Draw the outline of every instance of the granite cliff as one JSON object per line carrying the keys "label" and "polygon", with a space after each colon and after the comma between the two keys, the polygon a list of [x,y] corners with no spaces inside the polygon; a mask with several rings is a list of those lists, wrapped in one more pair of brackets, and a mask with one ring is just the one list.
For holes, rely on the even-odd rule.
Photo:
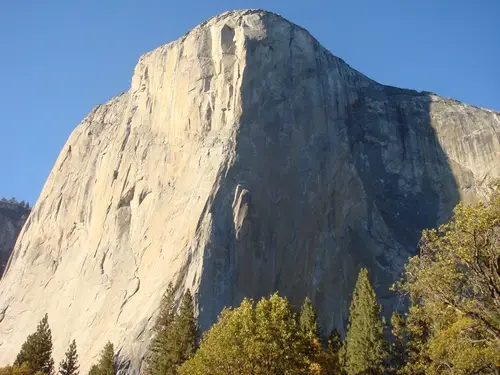
{"label": "granite cliff", "polygon": [[205,22],[177,40],[142,56],[134,71],[130,90],[93,109],[69,137],[19,238],[0,287],[0,364],[11,362],[27,335],[34,330],[39,319],[48,311],[54,339],[54,355],[57,364],[71,339],[76,338],[84,373],[108,339],[117,347],[123,373],[138,374],[161,296],[171,280],[179,291],[189,287],[194,292],[202,330],[208,328],[224,305],[238,304],[244,296],[259,297],[278,290],[297,304],[308,294],[317,306],[323,329],[341,328],[347,317],[350,295],[359,268],[366,265],[384,305],[396,303],[387,290],[415,250],[421,230],[446,220],[459,200],[472,201],[488,195],[490,182],[500,174],[500,114],[427,93],[381,85],[361,74],[327,51],[305,30],[270,12],[251,10],[225,13]]}
{"label": "granite cliff", "polygon": [[0,203],[0,278],[1,278],[10,256],[19,233],[29,214],[30,210],[29,208],[16,202],[2,200]]}

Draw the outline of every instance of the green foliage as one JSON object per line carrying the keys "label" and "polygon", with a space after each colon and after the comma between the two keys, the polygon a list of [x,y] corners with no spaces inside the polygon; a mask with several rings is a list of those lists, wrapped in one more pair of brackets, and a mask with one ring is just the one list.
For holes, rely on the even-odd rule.
{"label": "green foliage", "polygon": [[171,374],[170,370],[171,366],[171,360],[168,354],[173,347],[169,337],[170,327],[174,320],[175,316],[175,292],[172,283],[170,283],[165,294],[162,298],[159,315],[156,321],[153,329],[155,334],[148,348],[148,355],[146,359],[146,374],[150,375],[161,374]]}
{"label": "green foliage", "polygon": [[398,291],[410,298],[411,306],[405,320],[404,339],[406,343],[406,362],[400,372],[407,374],[469,374],[473,373],[484,374],[496,373],[500,361],[500,192],[498,188],[489,201],[467,206],[460,204],[455,208],[454,215],[450,221],[436,229],[424,231],[421,242],[420,255],[410,259],[406,267],[403,279],[395,286]]}
{"label": "green foliage", "polygon": [[197,335],[197,325],[195,317],[194,304],[193,298],[189,289],[188,288],[182,300],[178,316],[174,319],[173,326],[173,334],[177,350],[176,364],[179,365],[191,357],[194,353],[196,349]]}
{"label": "green foliage", "polygon": [[[31,367],[27,362],[26,362],[21,365],[17,366],[15,364],[12,368],[12,375],[32,375],[34,372]],[[42,373],[43,375],[43,372],[37,371],[37,373]]]}
{"label": "green foliage", "polygon": [[183,375],[203,375],[212,373],[220,375],[231,374],[247,374],[250,368],[248,353],[250,349],[252,339],[255,335],[255,314],[251,300],[244,300],[238,308],[233,309],[227,308],[222,311],[217,321],[208,331],[204,333],[200,346],[194,357],[183,364],[178,372]]}
{"label": "green foliage", "polygon": [[196,323],[193,298],[189,290],[187,290],[182,300],[178,315],[175,314],[175,296],[173,285],[169,284],[167,291],[161,302],[160,313],[154,327],[155,335],[149,347],[146,368],[146,374],[153,375],[158,374],[177,375],[177,368],[184,362],[191,357],[196,349],[197,333],[197,327]]}
{"label": "green foliage", "polygon": [[387,356],[383,334],[383,321],[380,316],[381,308],[377,303],[375,294],[368,277],[368,270],[363,268],[359,273],[357,282],[355,287],[351,304],[348,331],[346,336],[345,351],[345,369],[348,375],[368,374],[382,374],[384,370],[384,361]]}
{"label": "green foliage", "polygon": [[89,371],[89,375],[100,375],[100,373],[99,366],[97,364],[93,364],[95,365],[92,365]]}
{"label": "green foliage", "polygon": [[[419,256],[410,259],[402,279],[394,288],[411,302],[407,314],[393,313],[391,321],[393,338],[389,354],[383,336],[384,320],[366,269],[361,269],[353,294],[346,337],[343,343],[336,329],[330,334],[326,348],[321,347],[316,311],[308,297],[304,300],[299,317],[295,314],[287,300],[275,294],[254,304],[253,300],[245,299],[238,308],[227,308],[222,311],[216,323],[203,336],[200,346],[196,351],[197,333],[193,297],[188,289],[183,297],[177,313],[174,288],[171,283],[162,300],[146,362],[146,375],[231,375],[236,374],[247,375],[377,375],[386,373],[402,375],[474,374],[483,375],[498,374],[500,362],[500,191],[498,186],[490,201],[469,206],[458,205],[450,222],[435,229],[423,232]],[[0,375],[52,375],[53,369],[51,332],[46,314],[34,333],[28,336],[19,353],[13,366],[0,368]],[[108,342],[102,352],[99,362],[91,367],[89,375],[115,375],[114,346]],[[74,339],[60,365],[59,375],[78,375],[78,358]]]}
{"label": "green foliage", "polygon": [[[24,363],[23,365],[19,366],[13,365],[15,366],[8,366],[1,368],[0,369],[0,375],[33,375],[33,371],[30,367],[28,363]],[[37,371],[34,375],[47,375],[42,372],[41,371]]]}
{"label": "green foliage", "polygon": [[52,375],[54,368],[54,362],[52,358],[52,352],[53,348],[51,331],[48,322],[48,316],[46,313],[45,315],[37,326],[36,332],[28,336],[16,358],[14,365],[21,368],[24,364],[27,364],[31,370],[31,374],[40,371],[48,375]]}
{"label": "green foliage", "polygon": [[260,300],[255,307],[253,301],[245,299],[238,308],[227,308],[222,311],[217,322],[204,335],[199,348],[195,355],[180,367],[179,373],[183,375],[230,374],[306,374],[309,365],[303,352],[304,342],[298,326],[297,319],[286,299],[274,294],[270,298]]}
{"label": "green foliage", "polygon": [[115,368],[114,357],[115,357],[113,344],[109,341],[104,347],[101,352],[99,361],[90,368],[89,375],[114,375],[116,371],[115,372]]}
{"label": "green foliage", "polygon": [[405,345],[406,341],[406,330],[404,317],[398,312],[393,312],[391,318],[391,322],[392,330],[391,332],[395,339],[391,343],[390,347],[391,367],[391,372],[395,373],[404,366],[406,359],[406,349]]}
{"label": "green foliage", "polygon": [[41,371],[38,371],[34,373],[33,372],[28,363],[24,363],[23,365],[19,366],[8,366],[1,368],[0,369],[0,375],[47,375]]}
{"label": "green foliage", "polygon": [[299,317],[299,326],[303,341],[303,346],[302,353],[305,357],[308,365],[310,374],[322,374],[325,360],[323,354],[323,349],[320,343],[319,332],[316,309],[314,307],[310,299],[306,297],[302,305]]}
{"label": "green foliage", "polygon": [[342,348],[342,341],[339,333],[335,328],[331,333],[328,339],[326,350],[324,351],[323,358],[322,366],[326,374],[333,375],[338,375],[342,374],[342,367],[340,361],[340,352]]}
{"label": "green foliage", "polygon": [[301,310],[299,320],[300,325],[300,329],[303,335],[307,338],[311,340],[318,339],[319,336],[317,320],[317,314],[315,309],[310,299],[307,296],[304,300]]}
{"label": "green foliage", "polygon": [[114,347],[112,343],[108,342],[104,347],[98,364],[100,371],[100,375],[115,375],[114,351]]}
{"label": "green foliage", "polygon": [[150,375],[161,374],[170,374],[169,370],[171,361],[168,357],[168,353],[171,348],[171,343],[168,336],[170,326],[174,320],[175,316],[175,292],[172,283],[170,283],[165,294],[162,298],[160,306],[160,312],[153,328],[155,335],[151,341],[148,351],[148,355],[146,359],[146,374]]}
{"label": "green foliage", "polygon": [[65,358],[61,362],[59,368],[59,375],[79,375],[78,368],[79,368],[78,361],[78,357],[76,348],[76,344],[75,340],[73,340],[65,354]]}
{"label": "green foliage", "polygon": [[263,298],[257,304],[255,310],[255,341],[252,347],[251,353],[256,357],[255,362],[259,363],[260,373],[273,374],[300,373],[307,364],[306,359],[302,351],[303,343],[297,324],[297,319],[287,299],[279,296],[277,293],[267,299]]}
{"label": "green foliage", "polygon": [[154,330],[157,333],[163,331],[168,328],[173,321],[175,317],[175,292],[172,283],[169,283],[167,290],[165,294],[162,298],[159,315],[155,323]]}

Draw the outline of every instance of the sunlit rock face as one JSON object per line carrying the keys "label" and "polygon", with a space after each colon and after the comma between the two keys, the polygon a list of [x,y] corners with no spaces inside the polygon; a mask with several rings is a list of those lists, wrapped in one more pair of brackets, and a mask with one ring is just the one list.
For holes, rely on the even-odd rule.
{"label": "sunlit rock face", "polygon": [[201,329],[207,329],[224,306],[238,304],[244,296],[258,298],[277,290],[298,305],[307,294],[317,306],[321,325],[327,333],[333,326],[343,330],[354,282],[361,267],[368,267],[381,301],[390,308],[396,301],[388,291],[410,254],[414,254],[421,230],[446,220],[459,200],[473,201],[488,195],[488,184],[500,173],[500,114],[433,95],[381,85],[359,73],[322,47],[307,31],[274,14],[257,10],[228,12],[203,23],[178,40],[142,56],[135,69],[130,90],[93,109],[68,139],[18,240],[8,268],[0,284],[0,365],[12,362],[23,341],[47,311],[52,329],[55,361],[59,361],[71,339],[77,339],[82,374],[86,372],[107,340],[115,343],[122,373],[138,374],[161,298],[170,280],[175,284],[179,295],[188,287],[195,293]]}

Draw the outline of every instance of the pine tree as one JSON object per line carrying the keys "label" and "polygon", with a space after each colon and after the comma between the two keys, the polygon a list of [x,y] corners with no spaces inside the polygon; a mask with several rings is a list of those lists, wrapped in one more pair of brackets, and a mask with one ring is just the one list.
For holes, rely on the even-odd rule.
{"label": "pine tree", "polygon": [[28,364],[29,363],[25,363],[19,366],[14,366],[12,370],[12,375],[32,375],[33,373],[33,371]]}
{"label": "pine tree", "polygon": [[17,366],[21,366],[27,362],[33,373],[39,371],[40,371],[47,375],[53,375],[54,363],[52,356],[52,352],[53,348],[51,331],[48,322],[48,316],[46,313],[45,315],[37,326],[36,332],[30,335],[22,346],[21,350],[17,356],[14,364]]}
{"label": "pine tree", "polygon": [[338,375],[342,374],[340,360],[340,353],[342,346],[342,341],[339,333],[335,328],[331,333],[328,339],[327,347],[325,351],[325,365],[323,366],[325,369],[327,374],[332,375]]}
{"label": "pine tree", "polygon": [[307,339],[312,340],[318,340],[319,335],[319,331],[317,321],[317,314],[315,309],[310,299],[307,296],[304,300],[301,310],[299,320],[300,325],[300,329],[302,333]]}
{"label": "pine tree", "polygon": [[160,313],[154,328],[156,333],[149,347],[149,354],[147,360],[146,374],[151,375],[161,374],[172,375],[177,374],[177,368],[184,362],[191,357],[196,349],[197,333],[196,321],[194,315],[194,305],[193,298],[189,290],[187,290],[182,300],[178,315],[173,311],[175,307],[174,290],[171,283],[162,302]]}
{"label": "pine tree", "polygon": [[398,312],[394,311],[391,317],[391,332],[394,338],[390,346],[391,367],[392,373],[397,373],[404,365],[406,361],[406,330],[404,317]]}
{"label": "pine tree", "polygon": [[309,374],[314,374],[321,373],[324,366],[321,365],[324,361],[323,349],[319,339],[319,332],[317,320],[317,313],[310,299],[307,296],[304,300],[299,317],[299,327],[302,340],[301,341],[303,346],[302,353],[306,359]]}
{"label": "pine tree", "polygon": [[76,348],[76,344],[75,340],[73,340],[65,354],[65,359],[61,361],[59,369],[59,375],[79,375],[78,368],[79,368],[78,361],[78,357]]}
{"label": "pine tree", "polygon": [[173,321],[175,317],[175,293],[174,288],[172,283],[169,283],[167,290],[165,294],[162,298],[159,315],[155,323],[154,332],[156,333],[166,330]]}
{"label": "pine tree", "polygon": [[160,312],[156,320],[153,330],[155,334],[148,348],[148,355],[146,359],[146,375],[167,374],[171,365],[171,360],[167,354],[172,345],[169,335],[169,329],[175,318],[175,292],[172,283],[170,283],[165,294],[162,298],[160,308]]}
{"label": "pine tree", "polygon": [[178,355],[177,365],[181,364],[192,356],[196,350],[197,332],[197,326],[195,316],[193,297],[189,289],[188,289],[183,297],[179,311],[179,315],[175,320],[173,324],[175,340],[177,345]]}
{"label": "pine tree", "polygon": [[104,347],[101,353],[101,357],[98,364],[99,372],[100,375],[115,375],[114,352],[114,347],[112,343],[108,342]]}
{"label": "pine tree", "polygon": [[348,331],[346,336],[345,357],[345,369],[348,375],[371,374],[382,374],[384,369],[384,360],[386,357],[385,344],[383,336],[383,321],[380,316],[381,308],[376,299],[376,295],[369,280],[367,269],[363,268],[359,273],[357,282],[355,287],[351,304]]}
{"label": "pine tree", "polygon": [[89,375],[100,375],[100,373],[99,366],[97,364],[93,364],[95,365],[92,365],[88,374]]}

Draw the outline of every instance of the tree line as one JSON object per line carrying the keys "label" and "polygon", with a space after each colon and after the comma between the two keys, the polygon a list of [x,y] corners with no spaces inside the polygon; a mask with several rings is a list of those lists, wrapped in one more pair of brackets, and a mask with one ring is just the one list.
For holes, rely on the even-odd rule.
{"label": "tree line", "polygon": [[[213,326],[200,337],[198,333],[193,297],[188,289],[177,308],[174,287],[170,284],[162,300],[151,340],[141,373],[148,375],[375,375],[389,374],[400,375],[474,374],[491,375],[500,373],[500,191],[498,185],[489,202],[466,206],[459,204],[449,222],[435,229],[424,231],[419,245],[420,255],[410,258],[401,279],[391,288],[405,300],[408,307],[404,312],[394,311],[389,323],[385,321],[367,270],[361,269],[352,295],[349,318],[343,339],[336,329],[326,335],[318,324],[317,313],[310,299],[306,297],[299,312],[295,312],[288,300],[277,293],[257,301],[245,298],[239,306],[224,309]],[[0,375],[53,375],[54,369],[51,334],[46,315],[39,324],[36,332],[28,337],[15,361],[14,366],[0,369]],[[109,342],[102,351],[100,361],[91,368],[89,375],[111,375],[115,373],[113,345]],[[58,369],[60,375],[78,375],[78,362],[74,339]]]}
{"label": "tree line", "polygon": [[13,197],[8,200],[4,197],[3,196],[0,200],[2,202],[10,203],[19,205],[28,209],[30,209],[30,205],[29,202],[26,202],[23,200],[19,202],[20,201],[17,201],[15,197]]}

